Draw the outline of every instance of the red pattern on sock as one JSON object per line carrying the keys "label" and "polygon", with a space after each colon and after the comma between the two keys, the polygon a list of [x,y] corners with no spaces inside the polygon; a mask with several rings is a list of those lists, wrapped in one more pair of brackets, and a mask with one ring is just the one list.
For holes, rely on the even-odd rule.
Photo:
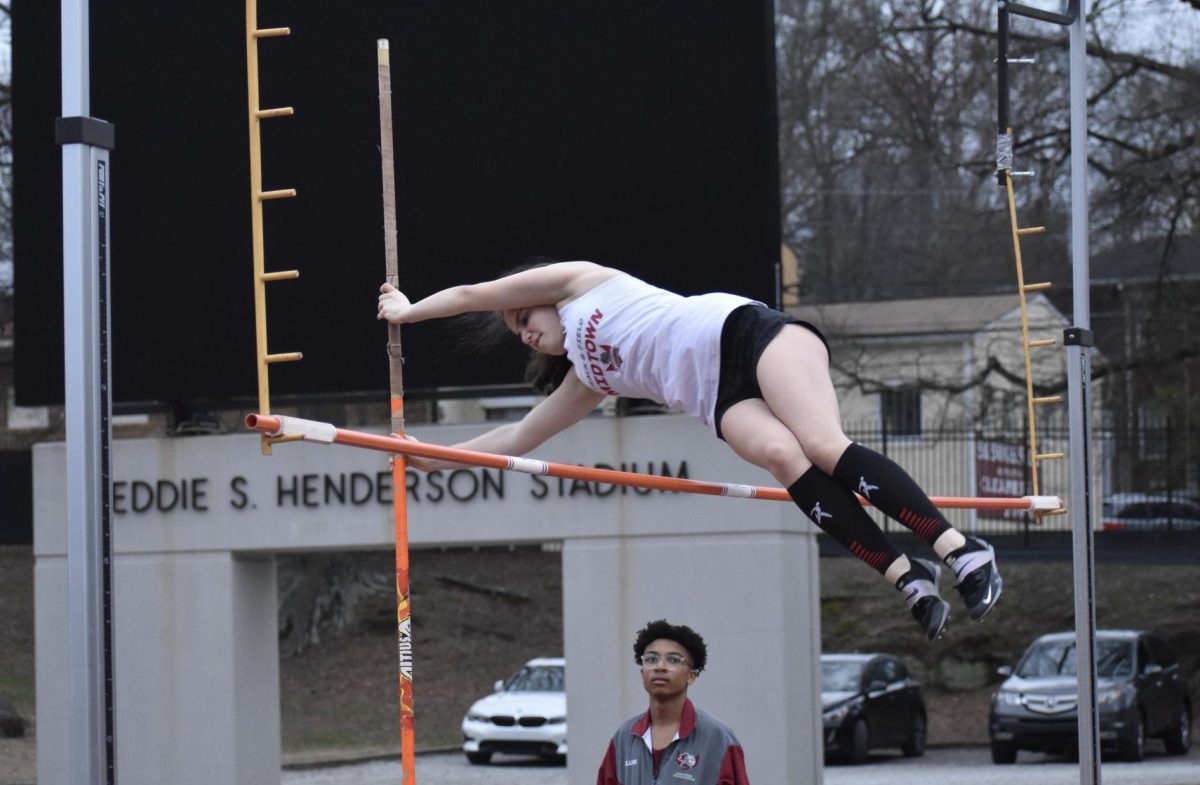
{"label": "red pattern on sock", "polygon": [[882,571],[888,559],[888,554],[876,551],[872,551],[862,546],[857,540],[850,543],[850,549],[852,553],[870,566],[878,571]]}
{"label": "red pattern on sock", "polygon": [[900,518],[901,522],[925,540],[929,540],[937,534],[942,525],[940,520],[933,516],[920,516],[906,508],[901,511]]}

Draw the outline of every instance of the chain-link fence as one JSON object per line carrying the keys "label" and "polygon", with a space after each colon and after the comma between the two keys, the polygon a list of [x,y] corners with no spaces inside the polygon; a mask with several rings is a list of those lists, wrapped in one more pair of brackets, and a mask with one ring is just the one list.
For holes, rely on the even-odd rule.
{"label": "chain-link fence", "polygon": [[[1153,530],[1200,529],[1200,498],[1193,494],[1200,485],[1200,462],[1196,461],[1200,433],[1172,427],[1166,422],[1124,433],[1108,426],[1092,430],[1093,522],[1097,530]],[[1035,493],[1028,455],[1028,432],[1023,429],[982,429],[970,423],[925,424],[902,435],[893,433],[877,421],[847,424],[848,436],[889,456],[907,470],[930,496],[1015,497],[1031,495]],[[1061,531],[1070,529],[1070,515],[1044,516],[1037,521],[1032,514],[1020,511],[947,510],[947,517],[966,532],[1014,534],[1026,531]],[[1068,430],[1060,427],[1038,430],[1038,453],[1064,453],[1064,459],[1040,461],[1037,494],[1062,497],[1069,505],[1071,456]],[[884,530],[901,531],[903,527],[873,511]]]}

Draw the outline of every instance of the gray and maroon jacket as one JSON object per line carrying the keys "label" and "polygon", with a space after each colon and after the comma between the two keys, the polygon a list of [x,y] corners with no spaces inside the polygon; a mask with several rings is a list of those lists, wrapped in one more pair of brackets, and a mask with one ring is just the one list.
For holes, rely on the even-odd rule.
{"label": "gray and maroon jacket", "polygon": [[650,712],[633,717],[621,726],[612,739],[597,776],[597,785],[680,785],[687,782],[696,785],[749,785],[741,745],[730,729],[711,715],[695,708],[690,700],[685,700],[679,731],[675,739],[662,754],[659,770],[656,777],[650,737]]}

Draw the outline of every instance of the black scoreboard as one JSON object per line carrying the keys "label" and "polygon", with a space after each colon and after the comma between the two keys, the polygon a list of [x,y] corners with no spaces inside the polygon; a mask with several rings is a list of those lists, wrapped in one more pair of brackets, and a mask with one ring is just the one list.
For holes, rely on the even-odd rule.
{"label": "black scoreboard", "polygon": [[[303,361],[272,366],[273,394],[324,395],[387,390],[386,328],[374,318],[377,288],[384,274],[375,40],[390,39],[401,284],[415,298],[450,284],[488,279],[532,256],[597,260],[685,294],[725,289],[773,303],[780,236],[771,2],[694,0],[419,0],[330,3],[313,0],[259,0],[258,27],[291,27],[291,36],[259,40],[260,108],[294,106],[295,116],[262,121],[262,157],[265,189],[296,188],[298,197],[264,204],[267,270],[299,269],[300,280],[268,284],[269,351],[305,353]],[[165,3],[160,0],[91,0],[91,115],[115,124],[117,145],[111,156],[113,396],[118,403],[252,398],[256,396],[244,3]],[[53,119],[61,113],[59,2],[16,0],[13,4],[14,177],[17,401],[24,406],[62,402],[62,337],[61,150],[53,142]],[[449,323],[405,327],[406,385],[410,390],[519,382],[523,368],[517,343],[484,357],[461,353]]]}

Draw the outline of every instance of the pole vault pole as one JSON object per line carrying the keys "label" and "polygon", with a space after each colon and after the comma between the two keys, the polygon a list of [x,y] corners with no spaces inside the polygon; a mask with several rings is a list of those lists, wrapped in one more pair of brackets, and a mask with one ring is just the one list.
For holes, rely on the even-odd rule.
{"label": "pole vault pole", "polygon": [[[393,504],[395,543],[400,720],[400,735],[403,781],[409,785],[415,785],[414,727],[411,618],[407,513],[406,462],[401,454],[392,459]],[[384,236],[386,282],[398,288],[398,250],[396,216],[390,64],[390,52],[388,39],[378,39],[377,45]],[[400,326],[388,323],[388,346],[391,431],[400,436],[404,434],[403,371]]]}

